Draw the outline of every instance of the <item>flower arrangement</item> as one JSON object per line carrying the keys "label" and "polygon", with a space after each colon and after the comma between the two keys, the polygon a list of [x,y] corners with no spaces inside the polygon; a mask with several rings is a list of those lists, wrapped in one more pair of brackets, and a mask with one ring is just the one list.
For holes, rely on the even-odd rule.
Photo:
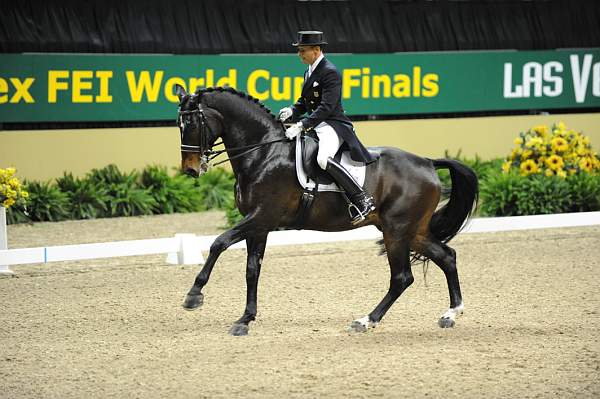
{"label": "flower arrangement", "polygon": [[562,121],[553,125],[551,129],[544,125],[534,127],[525,132],[521,132],[514,141],[515,147],[502,166],[503,172],[508,173],[512,170],[516,170],[523,176],[542,174],[546,176],[556,176],[564,178],[570,175],[582,173],[595,174],[600,172],[600,161],[596,152],[592,150],[590,139],[581,133],[567,128]]}
{"label": "flower arrangement", "polygon": [[17,203],[25,202],[29,196],[28,192],[23,189],[19,180],[15,176],[16,169],[12,168],[0,169],[0,205],[6,209],[7,209]]}

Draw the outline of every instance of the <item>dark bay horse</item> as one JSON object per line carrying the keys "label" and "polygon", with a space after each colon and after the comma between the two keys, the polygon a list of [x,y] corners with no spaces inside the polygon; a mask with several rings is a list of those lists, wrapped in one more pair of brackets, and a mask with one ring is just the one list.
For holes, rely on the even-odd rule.
{"label": "dark bay horse", "polygon": [[[247,240],[247,302],[243,315],[230,329],[231,335],[247,335],[249,323],[255,319],[257,312],[257,287],[268,234],[272,231],[294,227],[302,191],[296,177],[294,145],[285,139],[283,126],[270,111],[254,98],[230,88],[208,88],[189,95],[180,85],[176,88],[180,101],[178,123],[181,130],[182,154],[182,171],[196,177],[206,169],[206,155],[220,136],[227,152],[236,178],[235,191],[236,206],[244,217],[236,226],[217,237],[211,246],[207,259],[185,299],[183,307],[190,310],[200,307],[204,298],[202,291],[220,254],[237,241]],[[431,260],[441,268],[446,277],[451,305],[437,323],[444,328],[454,326],[456,317],[463,312],[463,304],[456,265],[456,253],[446,243],[458,233],[476,205],[478,196],[478,180],[473,170],[456,161],[447,159],[433,160],[417,156],[395,148],[382,147],[369,149],[379,154],[379,160],[367,166],[365,187],[374,197],[378,209],[358,226],[352,225],[341,193],[327,192],[319,193],[304,224],[305,229],[324,231],[342,231],[373,224],[381,231],[391,273],[388,292],[370,314],[352,322],[350,328],[362,332],[376,325],[402,293],[414,280],[411,268],[411,254]],[[441,195],[441,185],[436,171],[439,167],[449,169],[452,183],[449,200],[437,210]]]}

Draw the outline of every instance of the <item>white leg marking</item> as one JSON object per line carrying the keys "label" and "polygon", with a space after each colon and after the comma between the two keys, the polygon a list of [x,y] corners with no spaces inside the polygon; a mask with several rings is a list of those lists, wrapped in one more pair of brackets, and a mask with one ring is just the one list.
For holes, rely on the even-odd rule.
{"label": "white leg marking", "polygon": [[442,315],[442,319],[443,318],[454,320],[459,316],[463,314],[464,309],[464,305],[462,302],[461,304],[454,308],[450,308]]}
{"label": "white leg marking", "polygon": [[351,331],[358,332],[365,332],[370,328],[375,328],[378,324],[379,323],[371,322],[370,320],[368,315],[353,321],[350,326],[349,330]]}
{"label": "white leg marking", "polygon": [[438,321],[438,325],[442,328],[449,328],[455,326],[455,319],[463,313],[464,309],[464,304],[462,303],[454,308],[449,308],[442,316]]}

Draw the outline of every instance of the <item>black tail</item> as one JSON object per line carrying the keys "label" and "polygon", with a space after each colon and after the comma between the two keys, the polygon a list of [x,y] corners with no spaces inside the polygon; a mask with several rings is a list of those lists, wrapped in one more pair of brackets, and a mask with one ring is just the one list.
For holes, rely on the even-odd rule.
{"label": "black tail", "polygon": [[479,193],[478,188],[478,179],[474,171],[470,168],[455,160],[447,159],[432,160],[433,164],[436,169],[445,168],[449,169],[452,185],[449,201],[440,209],[433,214],[430,224],[430,230],[434,237],[444,243],[448,242],[460,231],[471,214],[476,207]]}

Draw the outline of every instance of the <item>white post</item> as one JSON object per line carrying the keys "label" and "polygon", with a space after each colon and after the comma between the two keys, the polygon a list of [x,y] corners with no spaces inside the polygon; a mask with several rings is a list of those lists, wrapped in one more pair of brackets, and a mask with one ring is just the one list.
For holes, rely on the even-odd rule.
{"label": "white post", "polygon": [[[4,250],[8,249],[7,240],[7,232],[6,209],[2,206],[0,206],[0,250]],[[12,275],[15,273],[6,265],[0,265],[0,276],[7,275]]]}
{"label": "white post", "polygon": [[179,241],[179,251],[175,253],[170,253],[167,255],[166,262],[170,264],[187,265],[193,265],[204,264],[204,259],[200,249],[201,245],[200,238],[193,234],[175,234],[175,236]]}

